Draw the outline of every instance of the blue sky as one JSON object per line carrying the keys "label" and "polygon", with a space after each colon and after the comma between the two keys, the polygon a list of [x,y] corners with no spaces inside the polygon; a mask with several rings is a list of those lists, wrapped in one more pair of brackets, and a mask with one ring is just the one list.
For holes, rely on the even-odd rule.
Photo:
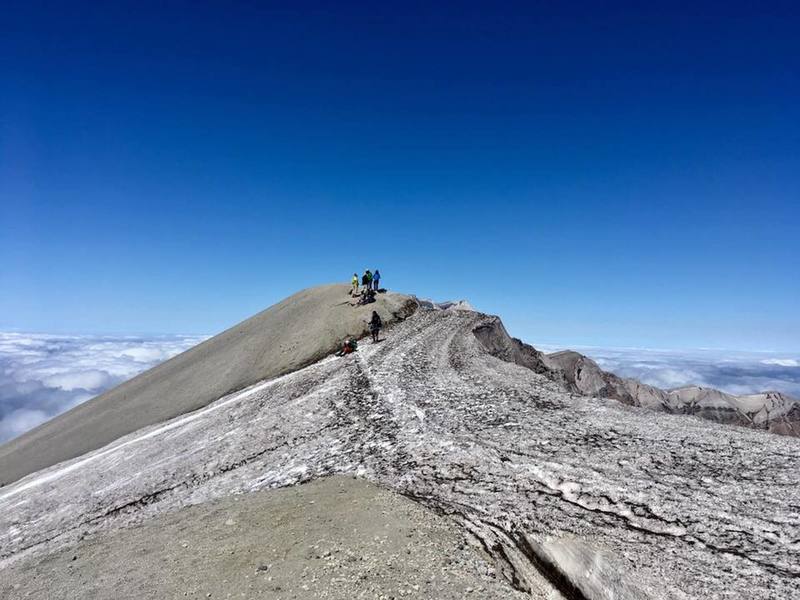
{"label": "blue sky", "polygon": [[632,4],[492,3],[431,6],[427,3],[254,6],[250,3],[88,4],[6,3],[0,37],[0,330],[78,333],[214,333],[306,286],[347,278],[353,271],[380,267],[388,287],[438,299],[467,298],[479,309],[501,315],[512,333],[529,341],[564,344],[800,350],[800,41],[797,12],[790,3],[696,3],[674,7]]}

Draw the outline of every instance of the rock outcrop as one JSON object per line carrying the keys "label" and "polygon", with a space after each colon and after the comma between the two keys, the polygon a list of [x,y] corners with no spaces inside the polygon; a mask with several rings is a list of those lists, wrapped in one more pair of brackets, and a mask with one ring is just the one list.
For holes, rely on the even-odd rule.
{"label": "rock outcrop", "polygon": [[427,299],[417,299],[421,308],[431,310],[463,310],[474,311],[474,309],[470,303],[466,300],[437,302]]}

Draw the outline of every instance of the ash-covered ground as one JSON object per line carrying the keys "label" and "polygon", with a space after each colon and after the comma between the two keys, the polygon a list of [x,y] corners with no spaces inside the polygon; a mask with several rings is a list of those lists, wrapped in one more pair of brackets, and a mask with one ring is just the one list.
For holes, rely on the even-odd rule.
{"label": "ash-covered ground", "polygon": [[355,355],[329,359],[222,399],[203,409],[136,432],[81,457],[38,472],[0,490],[0,568],[9,572],[117,528],[141,524],[157,515],[239,493],[295,484],[334,474],[354,474],[402,494],[454,519],[496,561],[498,572],[516,588],[545,598],[545,578],[567,594],[576,585],[586,597],[644,598],[800,598],[800,439],[621,405],[615,401],[571,395],[541,375],[489,355],[473,334],[474,328],[500,322],[472,311],[421,311],[390,330],[381,344],[362,344]]}

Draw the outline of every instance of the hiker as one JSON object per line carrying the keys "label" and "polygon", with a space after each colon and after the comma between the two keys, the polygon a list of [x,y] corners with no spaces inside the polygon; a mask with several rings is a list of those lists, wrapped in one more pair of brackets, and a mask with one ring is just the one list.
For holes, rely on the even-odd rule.
{"label": "hiker", "polygon": [[371,279],[368,275],[369,271],[365,271],[361,278],[361,281],[363,288],[367,288],[371,280]]}
{"label": "hiker", "polygon": [[373,344],[378,342],[380,329],[382,328],[382,321],[377,311],[373,311],[371,319],[369,322],[369,326],[372,337]]}
{"label": "hiker", "polygon": [[351,338],[347,338],[344,342],[341,349],[336,353],[336,356],[340,357],[356,351],[357,349],[357,341]]}
{"label": "hiker", "polygon": [[365,270],[365,274],[367,278],[367,287],[368,289],[372,289],[373,274],[370,270]]}
{"label": "hiker", "polygon": [[352,285],[351,296],[355,296],[358,295],[359,289],[359,279],[357,273],[354,273],[352,279]]}
{"label": "hiker", "polygon": [[373,284],[373,288],[376,292],[379,291],[380,287],[379,283],[381,278],[380,272],[377,268],[374,273],[372,278]]}

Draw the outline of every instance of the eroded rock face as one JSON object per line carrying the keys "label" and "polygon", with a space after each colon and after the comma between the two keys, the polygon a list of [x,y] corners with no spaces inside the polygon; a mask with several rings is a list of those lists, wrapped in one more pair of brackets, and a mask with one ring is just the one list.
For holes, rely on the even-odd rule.
{"label": "eroded rock face", "polygon": [[422,309],[429,310],[460,310],[473,311],[475,310],[467,300],[448,301],[438,302],[428,299],[416,299]]}
{"label": "eroded rock face", "polygon": [[476,327],[473,332],[484,348],[492,355],[502,360],[523,366],[537,373],[550,375],[555,379],[556,374],[551,364],[547,362],[547,357],[532,347],[515,338],[511,338],[500,319],[496,317],[488,317],[486,322]]}
{"label": "eroded rock face", "polygon": [[[717,598],[773,599],[797,597],[800,563],[800,440],[653,411],[565,391],[562,385],[522,365],[533,357],[493,336],[494,318],[467,311],[422,311],[387,331],[381,344],[362,344],[358,352],[341,359],[328,359],[214,402],[201,410],[133,433],[85,456],[48,468],[0,490],[0,569],[34,564],[85,539],[98,539],[115,529],[147,523],[152,517],[227,496],[300,483],[333,474],[356,474],[452,518],[496,561],[497,572],[515,588],[546,599],[540,583],[543,576],[564,595],[573,590],[593,590],[599,597],[672,599]],[[493,357],[474,333],[478,330],[515,360]]]}
{"label": "eroded rock face", "polygon": [[692,386],[670,391],[667,395],[667,403],[672,411],[695,415],[720,422],[748,426],[786,435],[800,435],[800,406],[796,401],[785,395],[777,392],[768,392],[757,394],[738,396],[728,394],[714,389]]}
{"label": "eroded rock face", "polygon": [[574,351],[563,351],[546,355],[543,359],[552,371],[563,373],[566,380],[575,391],[584,395],[608,397],[606,375],[594,361]]}

